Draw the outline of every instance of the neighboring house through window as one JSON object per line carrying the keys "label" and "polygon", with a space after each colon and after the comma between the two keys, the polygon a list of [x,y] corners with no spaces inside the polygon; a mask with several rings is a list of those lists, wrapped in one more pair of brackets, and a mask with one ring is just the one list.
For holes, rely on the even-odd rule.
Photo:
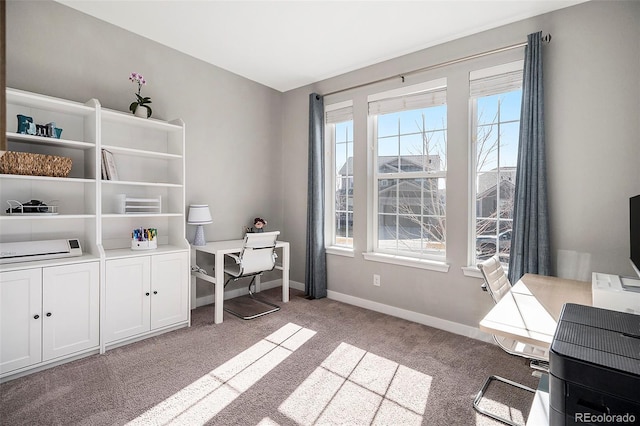
{"label": "neighboring house through window", "polygon": [[325,126],[326,174],[326,214],[327,245],[353,249],[353,224],[354,220],[353,211],[353,147],[353,120],[352,103],[350,101],[325,106]]}
{"label": "neighboring house through window", "polygon": [[372,220],[373,251],[377,252],[445,261],[446,248],[446,148],[447,126],[446,79],[425,83],[369,96],[369,110],[371,136],[374,148],[373,181]]}
{"label": "neighboring house through window", "polygon": [[476,71],[470,72],[471,132],[471,140],[474,160],[470,167],[473,178],[472,193],[472,244],[470,257],[473,265],[498,253],[502,263],[508,263],[510,252],[519,133],[522,90],[522,61],[516,62]]}

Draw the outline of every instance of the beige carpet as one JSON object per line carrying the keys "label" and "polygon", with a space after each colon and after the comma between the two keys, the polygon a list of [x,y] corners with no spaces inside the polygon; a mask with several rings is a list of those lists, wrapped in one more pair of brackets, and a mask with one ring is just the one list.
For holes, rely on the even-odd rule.
{"label": "beige carpet", "polygon": [[[0,425],[46,425],[205,424],[220,425],[370,425],[493,425],[500,424],[476,413],[471,403],[487,376],[495,374],[535,387],[537,382],[525,360],[508,355],[495,346],[327,299],[307,301],[301,292],[292,289],[291,303],[283,304],[281,311],[246,322],[225,312],[223,324],[213,325],[213,306],[200,307],[192,312],[193,326],[17,379],[0,385]],[[522,423],[526,420],[532,395],[493,385],[484,404]],[[276,288],[261,294],[276,303],[281,290]]]}

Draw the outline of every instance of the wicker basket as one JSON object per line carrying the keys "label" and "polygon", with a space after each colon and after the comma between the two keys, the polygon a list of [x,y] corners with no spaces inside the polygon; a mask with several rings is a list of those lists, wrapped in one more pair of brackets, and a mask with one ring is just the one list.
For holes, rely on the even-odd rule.
{"label": "wicker basket", "polygon": [[71,171],[72,165],[72,159],[67,157],[55,156],[23,152],[5,151],[0,151],[0,173],[5,174],[31,175],[38,176],[67,177]]}

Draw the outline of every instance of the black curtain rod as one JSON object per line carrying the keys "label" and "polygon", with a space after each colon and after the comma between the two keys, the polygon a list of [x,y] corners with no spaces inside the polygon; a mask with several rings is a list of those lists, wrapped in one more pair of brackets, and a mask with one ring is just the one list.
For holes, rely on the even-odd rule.
{"label": "black curtain rod", "polygon": [[[405,77],[411,75],[451,65],[486,56],[511,50],[523,47],[527,45],[527,42],[523,42],[491,50],[444,62],[413,70],[400,74],[375,80],[324,94],[321,96],[327,96],[375,84],[393,79],[400,78],[403,83],[405,82]],[[543,43],[549,43],[551,40],[551,34],[548,34],[542,37]]]}

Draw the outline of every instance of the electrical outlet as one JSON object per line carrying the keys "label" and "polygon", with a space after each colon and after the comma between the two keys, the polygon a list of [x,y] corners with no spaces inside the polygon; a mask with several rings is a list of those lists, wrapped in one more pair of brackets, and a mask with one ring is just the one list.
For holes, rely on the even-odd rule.
{"label": "electrical outlet", "polygon": [[373,285],[375,286],[379,286],[381,285],[380,276],[381,275],[375,274],[373,276]]}

